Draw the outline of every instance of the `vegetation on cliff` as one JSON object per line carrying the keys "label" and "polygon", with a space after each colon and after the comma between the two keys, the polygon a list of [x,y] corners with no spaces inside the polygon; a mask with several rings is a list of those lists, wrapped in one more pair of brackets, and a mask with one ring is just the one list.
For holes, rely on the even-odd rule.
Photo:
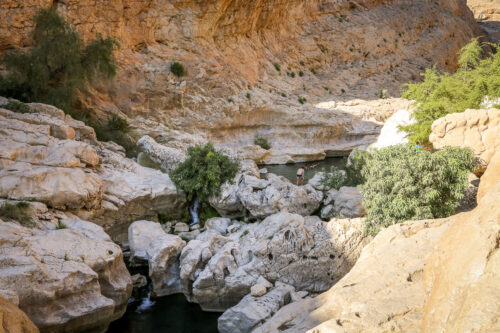
{"label": "vegetation on cliff", "polygon": [[25,102],[40,102],[53,105],[70,113],[76,100],[77,90],[85,89],[86,85],[100,79],[112,78],[116,73],[116,66],[113,52],[119,45],[112,39],[99,37],[85,46],[78,33],[61,17],[53,10],[41,9],[34,19],[35,27],[32,34],[34,45],[29,51],[15,50],[7,53],[2,57],[1,62],[7,70],[6,75],[0,76],[0,95],[15,98]]}
{"label": "vegetation on cliff", "polygon": [[402,221],[428,219],[445,217],[453,214],[463,196],[468,183],[468,174],[475,169],[477,162],[471,148],[447,147],[434,153],[423,150],[419,151],[410,146],[396,145],[365,153],[366,164],[362,169],[362,175],[365,181],[361,188],[363,195],[363,203],[367,211],[367,218],[366,231],[370,234],[377,234],[379,229]]}
{"label": "vegetation on cliff", "polygon": [[499,45],[490,44],[494,51],[488,57],[481,59],[483,52],[482,45],[475,39],[462,49],[459,60],[459,68],[455,73],[439,72],[436,68],[428,69],[423,75],[424,81],[420,83],[408,84],[403,97],[415,100],[417,107],[414,113],[416,123],[401,128],[410,133],[410,139],[412,143],[420,142],[424,144],[428,143],[432,123],[447,114],[462,112],[468,109],[479,109],[482,102],[486,96],[493,97],[500,97],[500,58]]}
{"label": "vegetation on cliff", "polygon": [[210,196],[219,194],[221,186],[224,182],[232,180],[238,171],[239,167],[237,163],[230,160],[229,157],[215,150],[211,142],[203,146],[195,146],[188,148],[188,156],[186,160],[180,164],[170,175],[175,184],[186,193],[190,200],[196,196],[201,202],[206,201]]}

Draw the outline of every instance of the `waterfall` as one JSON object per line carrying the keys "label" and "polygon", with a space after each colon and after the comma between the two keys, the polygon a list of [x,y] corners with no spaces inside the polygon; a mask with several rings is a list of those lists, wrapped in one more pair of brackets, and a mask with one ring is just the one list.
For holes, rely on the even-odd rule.
{"label": "waterfall", "polygon": [[196,195],[195,195],[193,199],[190,207],[189,210],[192,220],[191,225],[200,224],[199,213],[200,204],[198,199]]}

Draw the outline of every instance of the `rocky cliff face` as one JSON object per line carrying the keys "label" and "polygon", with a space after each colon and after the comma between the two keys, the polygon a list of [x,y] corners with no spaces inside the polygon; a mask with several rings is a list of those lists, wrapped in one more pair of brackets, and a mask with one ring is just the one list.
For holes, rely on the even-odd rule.
{"label": "rocky cliff face", "polygon": [[[167,133],[175,129],[190,132],[222,144],[231,136],[232,145],[240,146],[250,144],[256,135],[265,135],[275,147],[311,148],[311,143],[330,147],[363,145],[363,139],[373,140],[373,128],[356,126],[364,117],[354,117],[334,102],[328,108],[316,107],[309,103],[352,100],[355,96],[373,100],[385,90],[394,95],[399,94],[400,84],[419,77],[418,72],[436,63],[442,68],[455,69],[456,53],[479,30],[464,0],[441,1],[379,0],[348,1],[334,0],[253,1],[243,0],[178,1],[98,1],[58,1],[44,0],[25,2],[6,0],[0,6],[0,16],[7,18],[0,23],[0,50],[30,45],[29,32],[32,27],[31,18],[40,7],[54,7],[89,40],[98,33],[117,38],[121,44],[119,55],[120,70],[116,80],[95,90],[83,98],[83,106],[97,110],[96,116],[104,120],[111,111],[127,116],[135,127],[137,137],[147,133],[161,142],[170,140]],[[168,72],[172,61],[183,61],[188,75],[180,79]],[[307,102],[301,106],[298,97],[306,98]],[[282,69],[277,71],[274,64]]]}
{"label": "rocky cliff face", "polygon": [[9,333],[38,333],[39,331],[36,327],[27,316],[16,306],[7,300],[0,296],[0,327],[2,327],[2,332]]}

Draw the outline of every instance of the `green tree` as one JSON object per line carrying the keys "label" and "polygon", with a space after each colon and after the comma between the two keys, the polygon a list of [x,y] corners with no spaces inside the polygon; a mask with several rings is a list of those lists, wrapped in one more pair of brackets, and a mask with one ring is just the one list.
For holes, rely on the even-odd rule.
{"label": "green tree", "polygon": [[366,156],[366,164],[363,168],[362,173],[365,178],[365,183],[360,186],[363,197],[363,203],[367,211],[367,221],[366,228],[368,233],[376,234],[380,228],[404,221],[445,217],[453,214],[460,201],[463,197],[468,183],[467,178],[469,173],[474,170],[477,164],[473,153],[469,148],[447,147],[434,153],[426,151],[416,151],[410,146],[393,146],[370,152]]}
{"label": "green tree", "polygon": [[230,160],[228,156],[216,151],[211,142],[203,146],[196,146],[188,148],[188,158],[178,166],[170,175],[175,184],[186,193],[190,200],[196,197],[202,202],[206,201],[211,195],[218,195],[222,184],[227,181],[232,181],[238,171],[239,167],[237,163]]}
{"label": "green tree", "polygon": [[110,79],[116,74],[116,66],[113,52],[118,46],[117,42],[109,38],[105,39],[100,36],[85,47],[78,33],[61,17],[52,9],[41,9],[34,19],[35,27],[32,34],[34,45],[28,52],[17,50],[9,52],[1,58],[1,62],[7,70],[6,74],[0,77],[0,95],[15,98],[25,102],[40,102],[49,104],[59,107],[67,112],[71,111],[76,99],[76,91],[84,89],[88,83],[92,83],[99,79]]}
{"label": "green tree", "polygon": [[[462,112],[469,108],[474,109],[479,109],[485,96],[500,97],[500,52],[494,52],[482,60],[482,45],[475,39],[463,48],[459,60],[459,69],[454,73],[439,72],[436,68],[429,69],[423,74],[424,80],[420,83],[408,84],[403,97],[415,100],[417,108],[414,112],[416,123],[401,128],[410,134],[410,142],[414,144],[418,141],[427,145],[433,121],[451,113]],[[499,45],[490,44],[494,50],[498,50]]]}

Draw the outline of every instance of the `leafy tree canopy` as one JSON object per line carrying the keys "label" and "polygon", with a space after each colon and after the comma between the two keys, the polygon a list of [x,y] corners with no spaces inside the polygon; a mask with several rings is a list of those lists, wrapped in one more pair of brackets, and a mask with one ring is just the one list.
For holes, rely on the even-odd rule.
{"label": "leafy tree canopy", "polygon": [[35,27],[32,35],[35,46],[26,52],[19,50],[9,52],[1,58],[1,62],[8,71],[6,75],[0,77],[0,95],[11,97],[27,102],[40,102],[50,104],[69,112],[75,101],[76,95],[76,90],[85,88],[85,84],[93,82],[97,79],[112,78],[116,73],[116,66],[113,52],[118,46],[117,42],[109,38],[105,39],[100,36],[85,47],[78,33],[60,16],[52,9],[41,9],[34,19]]}
{"label": "leafy tree canopy", "polygon": [[[410,134],[410,140],[413,144],[417,142],[426,144],[430,135],[432,123],[447,114],[462,112],[470,108],[475,109],[479,108],[485,96],[494,97],[500,97],[500,52],[493,53],[488,57],[480,59],[483,52],[482,45],[475,39],[463,48],[459,60],[459,68],[454,74],[439,72],[436,68],[428,69],[423,75],[424,81],[420,83],[408,84],[403,97],[416,100],[417,109],[413,112],[417,123],[401,128]],[[500,45],[491,45],[495,52]]]}
{"label": "leafy tree canopy", "polygon": [[362,174],[366,182],[360,186],[363,196],[363,203],[367,211],[367,233],[376,234],[380,228],[404,221],[445,217],[453,214],[463,196],[468,184],[468,174],[476,168],[476,160],[474,154],[469,148],[448,147],[434,153],[423,150],[418,152],[410,146],[397,145],[370,152],[365,155],[365,164],[362,170]]}
{"label": "leafy tree canopy", "polygon": [[218,195],[222,184],[227,181],[232,181],[238,171],[239,167],[237,163],[230,160],[228,156],[216,151],[211,142],[203,146],[195,146],[188,148],[188,156],[186,160],[180,164],[170,175],[175,184],[187,194],[190,199],[196,196],[201,202],[205,201],[212,195]]}

